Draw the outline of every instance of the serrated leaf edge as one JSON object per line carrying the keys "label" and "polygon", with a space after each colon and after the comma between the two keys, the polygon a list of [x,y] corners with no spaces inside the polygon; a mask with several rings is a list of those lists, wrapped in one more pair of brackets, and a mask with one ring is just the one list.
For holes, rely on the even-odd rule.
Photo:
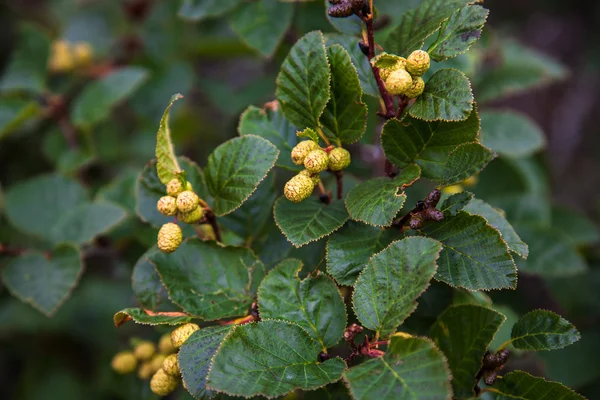
{"label": "serrated leaf edge", "polygon": [[[576,333],[577,338],[572,343],[559,347],[555,347],[546,349],[538,350],[533,350],[523,349],[515,347],[520,350],[527,351],[549,351],[561,349],[569,346],[579,341],[582,336],[580,332],[574,324],[563,317],[559,314],[547,309],[540,308],[536,308],[519,317],[511,329],[511,337],[510,341],[511,343],[515,340],[523,338],[524,336],[513,338],[513,334],[512,332],[519,321],[530,314],[538,312],[546,312],[558,317],[572,326]],[[550,332],[548,333],[541,333],[544,334],[550,334],[559,335],[555,333]],[[534,335],[526,335],[529,336],[536,336]]]}

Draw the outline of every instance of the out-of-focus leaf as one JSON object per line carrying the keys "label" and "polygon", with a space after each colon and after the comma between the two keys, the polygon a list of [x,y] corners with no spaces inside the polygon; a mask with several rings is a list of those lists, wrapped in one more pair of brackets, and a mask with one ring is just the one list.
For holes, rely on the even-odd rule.
{"label": "out-of-focus leaf", "polygon": [[160,277],[154,265],[149,261],[148,257],[153,251],[158,251],[154,246],[141,256],[135,264],[132,275],[132,288],[140,305],[146,309],[155,310],[159,305],[163,301],[167,298],[166,293],[166,289],[161,282]]}
{"label": "out-of-focus leaf", "polygon": [[76,285],[83,270],[83,265],[80,250],[69,245],[64,245],[53,250],[48,259],[43,253],[31,252],[20,255],[3,268],[2,274],[3,282],[12,294],[21,300],[29,304],[49,317],[53,315],[70,294]]}
{"label": "out-of-focus leaf", "polygon": [[132,66],[118,69],[100,80],[90,83],[74,101],[71,114],[72,121],[75,126],[82,129],[89,129],[95,125],[109,118],[112,108],[123,101],[142,85],[149,75],[146,69]]}
{"label": "out-of-focus leaf", "polygon": [[244,2],[242,1],[240,5],[229,17],[229,21],[232,28],[244,42],[264,56],[268,57],[272,56],[291,24],[294,11],[293,4],[274,0],[260,0],[262,1]]}
{"label": "out-of-focus leaf", "polygon": [[487,147],[503,156],[516,158],[529,156],[545,147],[546,141],[543,133],[540,127],[532,120],[523,114],[513,111],[485,111],[481,113],[481,125],[480,140]]}
{"label": "out-of-focus leaf", "polygon": [[54,243],[60,243],[85,244],[90,242],[99,235],[105,233],[113,228],[123,222],[127,214],[123,208],[117,205],[107,202],[99,202],[95,203],[83,204],[65,213],[54,226],[51,230],[51,232]]}
{"label": "out-of-focus leaf", "polygon": [[17,98],[1,98],[0,111],[0,139],[15,131],[34,118],[40,116],[42,110],[38,102],[30,100]]}
{"label": "out-of-focus leaf", "polygon": [[561,231],[568,240],[576,246],[586,246],[594,244],[600,241],[600,230],[592,221],[582,214],[580,213],[565,207],[553,206],[551,212],[552,226]]}
{"label": "out-of-focus leaf", "polygon": [[243,0],[184,0],[178,12],[179,16],[185,19],[197,22],[207,18],[211,18],[220,16],[234,9]]}

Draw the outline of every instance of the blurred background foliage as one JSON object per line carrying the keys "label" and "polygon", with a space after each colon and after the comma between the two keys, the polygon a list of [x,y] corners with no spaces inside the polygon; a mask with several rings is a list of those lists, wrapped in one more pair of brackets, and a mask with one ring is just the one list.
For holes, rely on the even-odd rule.
{"label": "blurred background foliage", "polygon": [[[15,298],[0,284],[0,397],[4,399],[123,399],[152,398],[147,384],[132,376],[116,376],[109,367],[112,355],[128,346],[131,336],[157,339],[163,330],[128,324],[116,331],[111,320],[115,311],[138,302],[131,288],[131,272],[138,258],[154,243],[156,230],[135,217],[135,181],[153,155],[158,122],[171,95],[180,91],[186,98],[175,105],[171,125],[177,150],[204,167],[207,155],[220,143],[235,135],[240,114],[250,105],[260,106],[273,99],[278,67],[294,42],[310,29],[335,34],[321,1],[285,2],[262,0],[260,11],[252,1],[152,0],[1,0],[0,9],[0,93],[0,212],[4,191],[29,178],[55,170],[82,183],[94,198],[114,201],[127,211],[126,220],[86,246],[85,273],[65,304],[50,319]],[[471,77],[482,118],[482,141],[500,155],[481,175],[461,187],[507,212],[507,217],[530,247],[530,259],[517,261],[520,269],[518,290],[489,293],[495,307],[510,318],[494,343],[503,343],[516,316],[534,308],[552,309],[574,323],[582,333],[581,341],[563,350],[514,357],[509,366],[560,381],[592,399],[600,397],[600,369],[596,360],[600,350],[600,256],[598,239],[600,164],[596,117],[600,111],[599,3],[590,1],[570,2],[554,0],[485,0],[491,13],[484,37],[468,54],[449,61]],[[228,243],[244,243],[245,233],[260,225],[262,236],[254,238],[267,265],[272,265],[286,256],[302,258],[310,268],[324,268],[324,241],[294,251],[273,225],[270,209],[275,196],[268,181],[260,197],[224,222]],[[436,283],[425,294],[416,313],[408,320],[404,329],[425,334],[440,311],[451,302],[489,301]],[[363,178],[381,173],[382,155],[378,145],[379,121],[373,111],[363,142],[353,146],[353,175]],[[0,242],[5,247],[47,250],[45,242],[16,229],[0,214]],[[376,1],[380,23],[378,38],[419,0]],[[510,141],[494,130],[496,120],[517,120]],[[413,203],[430,189],[424,184],[411,192]],[[12,259],[6,252],[0,255],[0,269]],[[367,98],[371,110],[378,106],[375,98]],[[286,172],[278,170],[277,181],[286,179]],[[173,398],[190,398],[183,389]],[[352,32],[352,21],[341,28]]]}

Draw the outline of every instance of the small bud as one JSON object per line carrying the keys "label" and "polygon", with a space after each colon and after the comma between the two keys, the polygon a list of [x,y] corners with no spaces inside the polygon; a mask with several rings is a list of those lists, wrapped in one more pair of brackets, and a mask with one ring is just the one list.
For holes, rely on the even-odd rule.
{"label": "small bud", "polygon": [[193,211],[197,208],[199,203],[199,199],[197,195],[192,191],[187,190],[180,193],[177,197],[176,203],[177,205],[177,209],[183,213],[188,213]]}
{"label": "small bud", "polygon": [[163,225],[159,231],[158,236],[158,246],[161,251],[168,253],[174,252],[178,248],[182,241],[182,230],[177,224],[173,223],[168,223]]}
{"label": "small bud", "polygon": [[356,336],[363,331],[363,327],[355,323],[353,323],[345,330],[344,335],[344,340],[348,342],[349,342],[353,341]]}
{"label": "small bud", "polygon": [[424,93],[425,84],[424,80],[420,77],[414,77],[411,86],[406,90],[405,95],[409,98],[416,98],[422,95],[423,91]]}
{"label": "small bud", "polygon": [[344,169],[350,165],[351,160],[351,156],[349,152],[345,149],[339,147],[331,150],[328,155],[329,159],[328,160],[328,168],[332,171],[339,171]]}
{"label": "small bud", "polygon": [[177,354],[172,354],[165,358],[163,363],[162,364],[162,368],[168,375],[175,376],[180,376],[180,370],[178,361]]}
{"label": "small bud", "polygon": [[507,362],[510,355],[510,350],[508,349],[504,349],[497,353],[497,356],[499,360],[500,360],[502,364],[505,364]]}
{"label": "small bud", "polygon": [[406,70],[402,69],[392,70],[389,75],[385,81],[386,90],[393,95],[399,95],[403,94],[411,87],[412,83],[412,77]]}
{"label": "small bud", "polygon": [[302,174],[298,174],[290,179],[286,184],[284,188],[284,194],[286,198],[290,201],[298,203],[304,200],[309,197],[312,193],[314,189],[315,185],[311,177]]}
{"label": "small bud", "polygon": [[407,59],[406,66],[406,70],[412,75],[416,77],[421,76],[430,69],[430,59],[429,55],[426,51],[420,50],[416,50],[409,55]]}
{"label": "small bud", "polygon": [[328,13],[329,16],[335,18],[343,18],[351,16],[354,12],[353,13],[352,5],[348,2],[340,2],[339,4],[333,5],[333,6],[329,8]]}
{"label": "small bud", "polygon": [[330,359],[331,357],[330,355],[324,352],[321,352],[318,357],[318,361],[320,362],[324,362]]}
{"label": "small bud", "polygon": [[414,230],[417,230],[423,227],[424,221],[425,219],[421,213],[417,213],[413,215],[412,216],[409,223],[409,227]]}
{"label": "small bud", "polygon": [[152,377],[150,383],[150,387],[153,393],[160,396],[165,396],[173,392],[177,388],[178,382],[178,378],[168,375],[161,367]]}
{"label": "small bud", "polygon": [[305,169],[314,174],[319,173],[327,169],[329,160],[328,155],[323,149],[317,149],[310,152],[306,157],[304,161]]}
{"label": "small bud", "polygon": [[439,202],[441,197],[441,192],[437,189],[435,189],[429,193],[426,198],[424,202],[424,206],[427,208],[432,208],[436,207]]}
{"label": "small bud", "polygon": [[116,372],[120,374],[127,374],[132,373],[135,369],[137,365],[137,360],[133,352],[129,351],[124,351],[116,354],[113,358],[111,364],[112,369]]}
{"label": "small bud", "polygon": [[143,341],[136,345],[134,349],[134,353],[136,358],[142,361],[146,361],[151,359],[156,352],[156,348],[153,342],[147,341]]}
{"label": "small bud", "polygon": [[167,355],[175,352],[176,350],[171,341],[171,334],[169,333],[164,333],[160,338],[158,344],[158,348],[161,354],[167,354]]}
{"label": "small bud", "polygon": [[140,366],[137,374],[139,379],[143,380],[147,380],[151,378],[153,374],[158,370],[154,368],[152,362],[145,362],[140,365]]}
{"label": "small bud", "polygon": [[177,212],[176,199],[170,196],[162,196],[157,203],[157,208],[160,213],[166,216],[174,216]]}
{"label": "small bud", "polygon": [[180,348],[189,337],[196,331],[200,329],[199,325],[192,323],[188,323],[178,327],[172,331],[171,335],[171,339],[172,343],[175,348]]}
{"label": "small bud", "polygon": [[497,378],[497,372],[494,370],[489,370],[485,372],[484,373],[484,383],[489,386],[495,385],[494,384]]}
{"label": "small bud", "polygon": [[167,193],[169,196],[173,197],[177,197],[180,193],[184,191],[185,189],[178,178],[175,178],[168,182],[168,183],[166,187]]}
{"label": "small bud", "polygon": [[444,215],[441,211],[434,208],[428,208],[430,209],[426,209],[422,214],[426,220],[430,220],[438,222],[442,221],[444,219]]}
{"label": "small bud", "polygon": [[204,214],[204,211],[202,207],[198,206],[194,210],[188,213],[184,213],[182,212],[178,213],[178,216],[179,220],[187,224],[193,224],[199,221],[203,218]]}
{"label": "small bud", "polygon": [[300,172],[299,175],[304,175],[310,177],[314,184],[316,185],[321,181],[320,176],[319,174],[312,174],[307,170],[305,169]]}
{"label": "small bud", "polygon": [[299,143],[292,149],[291,154],[292,161],[297,165],[303,165],[306,157],[310,152],[319,148],[318,144],[311,140],[306,140]]}

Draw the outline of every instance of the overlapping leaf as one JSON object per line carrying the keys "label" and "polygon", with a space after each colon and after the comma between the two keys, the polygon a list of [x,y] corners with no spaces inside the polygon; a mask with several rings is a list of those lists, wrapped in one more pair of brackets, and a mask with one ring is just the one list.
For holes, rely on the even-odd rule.
{"label": "overlapping leaf", "polygon": [[585,215],[575,210],[565,207],[557,206],[553,206],[551,216],[552,226],[562,231],[570,242],[577,246],[587,246],[592,245],[600,241],[600,231],[594,222]]}
{"label": "overlapping leaf", "polygon": [[273,167],[279,155],[279,150],[267,140],[255,135],[245,135],[230,140],[220,145],[209,157],[205,172],[208,189],[213,197],[213,210],[218,217],[225,215],[240,207],[252,194],[259,184]]}
{"label": "overlapping leaf", "polygon": [[[272,56],[292,22],[294,11],[293,4],[277,1],[279,0],[260,0],[262,1],[248,2],[242,1],[239,7],[237,7],[229,17],[230,26],[238,35],[243,41],[263,55],[268,57]],[[226,3],[226,1],[221,1],[221,3]]]}
{"label": "overlapping leaf", "polygon": [[438,31],[442,22],[450,18],[455,11],[468,4],[474,2],[473,0],[423,0],[416,9],[406,12],[402,17],[398,26],[392,29],[385,43],[386,50],[391,53],[406,57],[413,51],[421,49],[427,37]]}
{"label": "overlapping leaf", "polygon": [[313,390],[340,379],[346,367],[345,361],[336,357],[323,362],[318,362],[318,356],[322,349],[300,326],[282,321],[265,320],[260,322],[238,326],[223,342],[213,359],[207,381],[207,388],[232,395],[249,397],[260,395],[270,398],[280,396],[296,389]]}
{"label": "overlapping leaf", "polygon": [[544,310],[534,310],[522,316],[512,328],[511,338],[511,342],[514,347],[518,349],[533,351],[538,351],[559,349],[570,345],[579,340],[581,335],[574,325],[557,314]]}
{"label": "overlapping leaf", "polygon": [[333,201],[331,204],[327,205],[312,197],[298,204],[293,203],[282,197],[275,202],[274,211],[275,222],[289,241],[296,247],[300,247],[312,242],[320,239],[330,234],[343,226],[349,217],[345,205],[343,201]]}
{"label": "overlapping leaf", "polygon": [[293,47],[282,65],[277,81],[276,96],[287,119],[296,126],[302,129],[306,127],[317,128],[319,124],[319,119],[330,97],[330,72],[324,44],[324,38],[322,32],[314,31],[303,36]]}
{"label": "overlapping leaf", "polygon": [[194,238],[185,240],[175,253],[168,254],[157,252],[151,253],[148,257],[156,267],[169,294],[169,298],[189,314],[208,320],[213,320],[244,315],[249,309],[253,300],[258,284],[264,275],[264,266],[248,248],[222,246],[214,242],[205,242]]}
{"label": "overlapping leaf", "polygon": [[353,306],[357,317],[364,327],[379,332],[384,338],[395,332],[397,327],[414,311],[417,305],[416,299],[424,292],[437,269],[436,261],[441,249],[441,244],[434,240],[418,237],[413,237],[394,242],[371,259],[356,281],[353,297]]}
{"label": "overlapping leaf", "polygon": [[458,183],[474,175],[482,170],[496,155],[485,147],[476,142],[473,142],[460,145],[450,153],[443,169],[441,181],[442,185],[450,185]]}
{"label": "overlapping leaf", "polygon": [[476,140],[479,129],[479,119],[475,108],[466,120],[453,122],[439,121],[426,122],[408,115],[401,121],[394,119],[389,120],[384,126],[381,137],[382,147],[388,160],[402,169],[410,164],[415,163],[421,167],[423,176],[434,180],[442,180],[445,164],[449,158],[449,154],[461,144],[472,142]]}
{"label": "overlapping leaf", "polygon": [[543,133],[540,127],[531,119],[523,114],[512,111],[486,111],[481,114],[481,121],[482,127],[480,135],[480,139],[485,146],[506,157],[526,157],[531,155],[545,147],[546,141]]}
{"label": "overlapping leaf", "polygon": [[358,75],[361,86],[364,93],[371,96],[378,97],[379,95],[379,91],[370,63],[368,59],[361,50],[359,44],[359,39],[351,36],[334,34],[332,35],[327,35],[326,40],[327,46],[331,46],[335,44],[341,45],[349,54],[353,64],[357,70]]}
{"label": "overlapping leaf", "polygon": [[162,283],[154,265],[149,261],[148,256],[151,252],[158,251],[155,246],[149,250],[139,258],[134,267],[132,275],[132,288],[140,305],[146,309],[155,310],[161,302],[166,299],[166,290]]}
{"label": "overlapping leaf", "polygon": [[449,383],[451,376],[445,357],[439,349],[427,338],[415,337],[402,333],[397,333],[391,337],[385,356],[367,361],[351,368],[344,375],[344,380],[348,383],[353,399],[362,400],[376,399],[383,400],[412,399],[416,400],[443,399],[450,400],[452,396],[452,391]]}
{"label": "overlapping leaf", "polygon": [[170,111],[175,101],[182,98],[183,96],[179,94],[175,94],[171,99],[169,104],[164,112],[160,122],[159,129],[157,133],[155,154],[157,161],[156,167],[158,176],[161,182],[165,185],[173,179],[177,177],[177,173],[182,171],[176,156],[171,138],[171,134],[169,126],[169,119]]}
{"label": "overlapping leaf", "polygon": [[472,44],[480,38],[482,30],[490,11],[479,5],[468,5],[454,12],[450,18],[442,23],[438,36],[428,49],[428,52],[433,60],[440,62],[461,54],[467,51]]}
{"label": "overlapping leaf", "polygon": [[74,101],[71,114],[72,122],[76,127],[84,129],[89,129],[93,126],[107,119],[110,115],[112,108],[125,99],[141,86],[144,81],[146,81],[149,75],[146,69],[139,67],[124,67],[115,71],[99,80],[94,82],[86,86],[82,92]]}
{"label": "overlapping leaf", "polygon": [[126,322],[132,320],[139,324],[150,325],[177,325],[189,322],[193,319],[186,314],[181,312],[155,312],[139,308],[127,308],[120,311],[115,314],[113,320],[116,327],[120,326]]}
{"label": "overlapping leaf", "polygon": [[243,0],[184,0],[178,12],[179,16],[185,19],[193,21],[200,21],[206,18],[211,18],[220,16],[234,9]]}
{"label": "overlapping leaf", "polygon": [[334,45],[327,48],[327,55],[330,66],[331,80],[331,96],[320,119],[323,126],[323,133],[338,143],[350,144],[359,140],[365,132],[367,119],[367,106],[362,101],[362,91],[356,70],[348,53],[341,45]]}
{"label": "overlapping leaf", "polygon": [[471,290],[487,290],[494,289],[515,288],[517,281],[517,270],[508,248],[498,231],[489,225],[483,217],[462,211],[452,215],[446,214],[443,222],[427,223],[421,231],[425,235],[434,239],[441,241],[444,246],[438,262],[439,268],[435,278],[451,285],[465,288]]}
{"label": "overlapping leaf", "polygon": [[486,219],[490,225],[499,231],[502,235],[502,237],[507,244],[510,250],[523,258],[527,258],[529,251],[527,244],[521,239],[514,229],[506,219],[502,212],[496,209],[485,202],[479,199],[474,198],[464,207],[464,211],[474,215],[479,215]]}
{"label": "overlapping leaf", "polygon": [[40,116],[42,112],[42,108],[38,102],[34,100],[15,98],[3,98],[0,107],[0,139],[17,130],[33,119]]}
{"label": "overlapping leaf", "polygon": [[350,35],[354,36],[362,34],[360,33],[364,25],[363,21],[358,16],[354,14],[344,18],[339,18],[331,17],[328,12],[333,5],[328,0],[324,0],[326,13],[327,18],[334,28],[338,31],[346,35]]}
{"label": "overlapping leaf", "polygon": [[454,69],[442,69],[435,73],[426,83],[423,94],[419,97],[409,111],[410,115],[415,118],[427,121],[435,121],[439,120],[450,121],[462,121],[468,118],[473,107],[474,100],[469,80],[461,71]]}
{"label": "overlapping leaf", "polygon": [[352,286],[372,256],[385,248],[393,241],[402,237],[396,230],[383,229],[366,225],[354,221],[350,221],[344,227],[329,237],[327,244],[327,272],[336,280],[338,284]]}
{"label": "overlapping leaf", "polygon": [[547,381],[543,378],[539,377],[535,377],[523,371],[514,371],[505,375],[499,380],[495,386],[496,399],[503,400],[519,399],[524,400],[544,400],[549,399],[572,400],[585,400],[585,398],[577,393],[558,382]]}
{"label": "overlapping leaf", "polygon": [[452,385],[455,398],[468,398],[474,395],[474,387],[477,383],[476,376],[480,370],[485,353],[494,336],[505,319],[503,315],[488,308],[472,305],[452,306],[439,316],[431,331],[431,336],[435,343],[446,356],[453,376]]}
{"label": "overlapping leaf", "polygon": [[50,258],[39,252],[27,252],[12,260],[2,271],[2,277],[4,284],[12,294],[24,302],[28,303],[46,315],[51,317],[68,297],[71,291],[76,285],[83,270],[83,265],[80,250],[70,245],[62,245],[53,250]]}
{"label": "overlapping leaf", "polygon": [[124,221],[127,215],[126,210],[115,204],[107,202],[96,202],[81,205],[65,213],[51,230],[52,236],[54,243],[64,243],[83,244],[91,242],[94,238],[101,234],[105,233],[112,229]]}
{"label": "overlapping leaf", "polygon": [[399,175],[393,179],[387,178],[377,178],[365,181],[358,185],[349,192],[345,200],[347,209],[352,219],[376,226],[390,226],[398,213],[403,206],[406,199],[404,192],[404,188],[413,184],[420,176],[421,171],[418,165],[412,164],[403,169]]}
{"label": "overlapping leaf", "polygon": [[178,356],[179,365],[184,383],[186,388],[195,399],[210,399],[216,396],[216,393],[206,388],[206,379],[209,372],[210,363],[224,338],[230,333],[233,328],[230,324],[225,326],[216,326],[203,328],[197,331],[187,339],[179,351]]}
{"label": "overlapping leaf", "polygon": [[260,286],[258,296],[259,309],[261,318],[274,319],[281,319],[298,324],[307,331],[310,336],[319,343],[324,350],[335,345],[342,338],[346,325],[346,316],[344,302],[334,281],[326,275],[321,273],[314,276],[310,275],[303,280],[299,279],[298,274],[302,268],[302,261],[290,259],[284,261],[272,270],[263,281]]}

